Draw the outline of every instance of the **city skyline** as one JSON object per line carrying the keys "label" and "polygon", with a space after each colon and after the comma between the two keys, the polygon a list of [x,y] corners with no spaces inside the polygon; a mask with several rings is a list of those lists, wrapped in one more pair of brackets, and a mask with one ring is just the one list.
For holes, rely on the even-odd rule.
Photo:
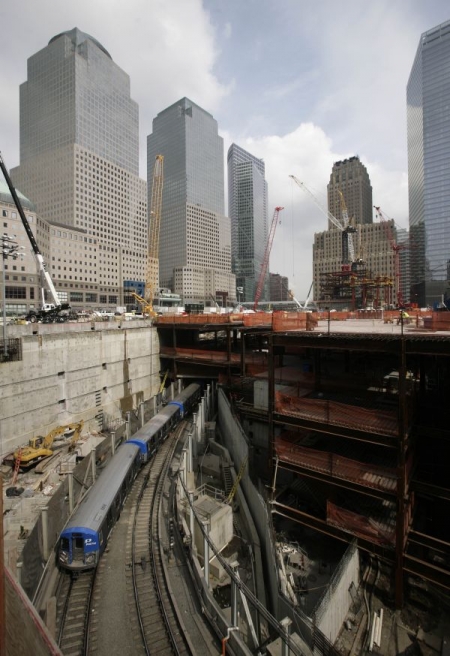
{"label": "city skyline", "polygon": [[334,162],[358,154],[366,164],[374,191],[374,201],[402,227],[408,227],[406,132],[406,85],[420,35],[449,18],[446,3],[436,0],[424,5],[417,0],[408,4],[408,12],[381,0],[363,8],[353,1],[344,15],[335,3],[324,1],[319,8],[308,2],[300,4],[288,0],[282,5],[268,0],[259,4],[230,1],[225,9],[214,2],[194,0],[160,3],[155,0],[144,5],[134,0],[126,7],[116,6],[110,16],[103,1],[64,7],[52,0],[42,0],[39,12],[25,2],[2,10],[5,37],[1,66],[2,88],[9,100],[2,113],[2,151],[11,168],[18,164],[18,88],[26,79],[26,61],[32,54],[45,47],[52,36],[75,26],[93,36],[106,48],[115,62],[131,76],[131,97],[138,103],[140,114],[140,172],[145,172],[145,138],[157,113],[185,95],[216,117],[226,150],[233,141],[264,161],[269,189],[269,215],[279,203],[287,208],[273,244],[271,270],[289,277],[298,298],[305,297],[311,281],[313,232],[326,229],[326,220],[298,188],[292,188],[289,173],[303,179],[325,205],[329,172]]}

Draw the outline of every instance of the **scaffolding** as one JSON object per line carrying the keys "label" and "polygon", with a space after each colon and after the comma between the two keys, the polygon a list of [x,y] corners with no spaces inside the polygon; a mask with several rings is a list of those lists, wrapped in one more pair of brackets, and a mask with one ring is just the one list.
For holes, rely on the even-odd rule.
{"label": "scaffolding", "polygon": [[362,260],[347,265],[342,265],[342,270],[322,273],[320,277],[320,301],[335,302],[346,305],[351,310],[361,309],[370,305],[374,307],[389,306],[393,304],[393,280],[387,276],[373,276]]}

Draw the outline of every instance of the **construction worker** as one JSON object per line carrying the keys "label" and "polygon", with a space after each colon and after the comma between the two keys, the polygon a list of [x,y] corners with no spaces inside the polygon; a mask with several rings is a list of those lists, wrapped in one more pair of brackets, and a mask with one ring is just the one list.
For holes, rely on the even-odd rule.
{"label": "construction worker", "polygon": [[400,315],[397,321],[397,325],[399,325],[402,323],[402,319],[404,323],[409,323],[410,316],[409,315],[405,310],[401,310],[400,313]]}

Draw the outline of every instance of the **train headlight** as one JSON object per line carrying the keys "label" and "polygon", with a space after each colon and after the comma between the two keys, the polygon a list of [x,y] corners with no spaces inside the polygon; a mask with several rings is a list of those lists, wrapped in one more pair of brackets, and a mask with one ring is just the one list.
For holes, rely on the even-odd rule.
{"label": "train headlight", "polygon": [[90,553],[85,556],[85,564],[91,564],[95,563],[96,558],[96,554],[94,553]]}
{"label": "train headlight", "polygon": [[68,562],[68,552],[62,551],[60,551],[59,556],[59,558],[60,562],[64,564]]}

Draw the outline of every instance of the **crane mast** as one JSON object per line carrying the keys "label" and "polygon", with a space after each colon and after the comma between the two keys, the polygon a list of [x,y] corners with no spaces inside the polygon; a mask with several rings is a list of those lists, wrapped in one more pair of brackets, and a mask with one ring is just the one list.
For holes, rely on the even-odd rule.
{"label": "crane mast", "polygon": [[267,271],[270,254],[280,211],[284,209],[283,207],[276,207],[273,216],[269,235],[261,267],[261,270],[255,295],[253,310],[256,311],[261,295]]}
{"label": "crane mast", "polygon": [[160,229],[162,206],[163,180],[163,173],[164,155],[158,154],[155,159],[155,163],[153,171],[152,192],[149,222],[147,259],[147,265],[145,285],[145,292],[146,310],[149,314],[154,315],[153,304],[155,295],[159,286],[159,247]]}

